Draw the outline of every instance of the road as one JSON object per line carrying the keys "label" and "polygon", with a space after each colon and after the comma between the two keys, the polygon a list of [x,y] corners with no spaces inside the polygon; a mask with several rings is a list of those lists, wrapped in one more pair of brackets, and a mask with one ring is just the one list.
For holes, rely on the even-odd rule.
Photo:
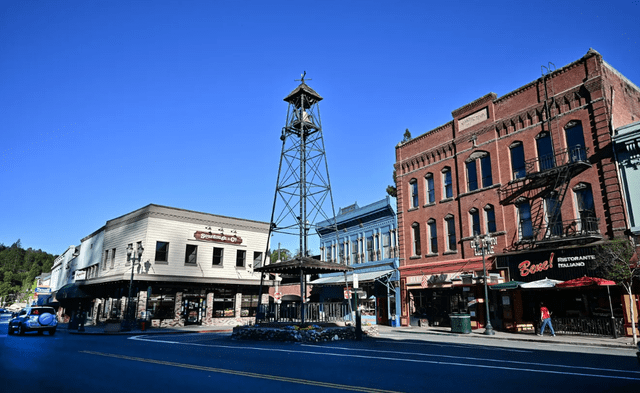
{"label": "road", "polygon": [[101,336],[73,335],[63,331],[52,337],[34,334],[7,336],[6,319],[0,323],[0,367],[3,391],[85,392],[139,392],[198,391],[206,389],[216,392],[397,392],[495,392],[501,390],[520,392],[537,392],[547,389],[569,392],[635,392],[640,390],[640,368],[631,349],[609,348],[517,342],[450,336],[391,334],[366,339],[360,342],[344,341],[316,344],[233,341],[228,333],[212,333],[130,336]]}

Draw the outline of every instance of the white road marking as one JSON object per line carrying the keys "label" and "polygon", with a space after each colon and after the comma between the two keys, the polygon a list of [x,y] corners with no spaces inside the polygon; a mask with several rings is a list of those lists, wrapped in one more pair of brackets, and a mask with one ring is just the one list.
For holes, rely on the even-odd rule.
{"label": "white road marking", "polygon": [[[563,370],[546,370],[523,367],[503,366],[483,364],[470,364],[451,361],[400,358],[384,356],[362,355],[350,353],[333,353],[313,351],[304,351],[291,349],[266,348],[246,346],[237,346],[213,344],[183,343],[174,341],[162,340],[153,340],[143,336],[135,336],[128,339],[150,342],[158,342],[179,345],[183,345],[241,350],[298,353],[309,355],[313,355],[328,356],[350,358],[359,358],[371,360],[390,361],[413,363],[420,363],[463,367],[497,369],[511,371],[532,372],[546,374],[554,374],[584,377],[630,380],[640,381],[640,377],[615,376],[611,375],[581,372],[574,372]],[[592,371],[630,373],[639,373],[639,372],[624,370],[610,370],[575,366],[571,369],[583,369]],[[460,357],[445,355],[430,355],[435,357],[466,360],[483,361],[485,362],[492,359]],[[540,364],[526,362],[508,361],[499,361],[503,363],[524,364],[528,366]],[[351,350],[351,349],[336,347],[320,347],[327,349],[334,349]],[[558,367],[562,365],[545,364],[541,365],[545,367]],[[423,355],[421,354],[410,353],[413,355]],[[400,354],[396,352],[388,352],[394,354]],[[364,350],[374,352],[374,350]]]}
{"label": "white road marking", "polygon": [[[518,361],[514,360],[503,360],[487,358],[470,357],[436,354],[432,354],[409,352],[388,351],[384,351],[365,349],[356,349],[359,351],[367,352],[384,353],[430,357],[448,358],[455,359],[460,359],[478,361],[501,363],[526,365],[530,366],[534,365],[536,366],[551,367],[575,369],[579,369],[596,371],[617,372],[637,374],[640,374],[640,371],[612,369],[588,367],[584,366],[577,366],[562,364],[542,363]],[[342,347],[330,347],[333,349],[340,349],[348,351],[353,349]]]}

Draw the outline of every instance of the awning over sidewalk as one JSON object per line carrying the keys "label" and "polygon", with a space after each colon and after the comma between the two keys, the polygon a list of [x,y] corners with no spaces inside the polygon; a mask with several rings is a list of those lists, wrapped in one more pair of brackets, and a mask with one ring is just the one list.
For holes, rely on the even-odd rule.
{"label": "awning over sidewalk", "polygon": [[59,289],[56,293],[56,300],[81,299],[91,298],[92,296],[79,287],[76,283],[70,283],[72,284],[67,284]]}
{"label": "awning over sidewalk", "polygon": [[[366,282],[373,281],[384,276],[393,274],[394,269],[389,269],[385,270],[376,271],[361,273],[355,272],[358,276],[358,282],[361,283]],[[345,282],[344,274],[327,277],[323,277],[310,282],[309,284],[318,285],[337,285],[344,284]],[[353,283],[353,272],[349,272],[347,275],[347,282]]]}

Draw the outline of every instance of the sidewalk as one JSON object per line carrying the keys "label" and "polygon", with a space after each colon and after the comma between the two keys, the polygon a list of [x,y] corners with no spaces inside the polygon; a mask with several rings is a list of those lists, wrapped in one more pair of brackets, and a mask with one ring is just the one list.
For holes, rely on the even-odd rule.
{"label": "sidewalk", "polygon": [[[616,339],[612,337],[558,334],[554,337],[549,335],[539,336],[533,333],[514,333],[499,331],[495,331],[495,335],[484,335],[484,329],[476,329],[468,334],[452,333],[450,327],[392,327],[384,325],[377,325],[377,329],[382,338],[387,334],[403,335],[410,339],[415,335],[428,335],[455,336],[503,340],[508,341],[519,341],[549,343],[559,343],[573,345],[594,346],[635,349],[632,337],[620,337]],[[196,325],[169,327],[155,327],[142,330],[137,327],[129,331],[106,331],[104,326],[86,325],[83,331],[68,328],[68,323],[59,323],[57,328],[61,331],[66,331],[71,334],[90,335],[146,335],[169,334],[208,333],[232,333],[233,326],[202,326]]]}
{"label": "sidewalk", "polygon": [[66,331],[71,334],[88,335],[145,335],[168,334],[202,333],[221,333],[226,332],[231,333],[234,327],[230,326],[203,326],[195,325],[171,327],[163,327],[161,328],[155,327],[142,330],[138,327],[128,331],[110,331],[103,325],[99,326],[91,325],[85,325],[83,332],[75,329],[69,329],[67,323],[58,323],[58,330],[62,331]]}
{"label": "sidewalk", "polygon": [[392,327],[379,325],[378,330],[382,337],[386,334],[403,334],[408,339],[415,335],[441,335],[493,339],[508,341],[519,341],[549,343],[558,343],[571,345],[594,346],[618,348],[635,349],[632,337],[620,337],[616,339],[612,337],[575,335],[569,335],[556,333],[555,337],[551,336],[548,332],[543,336],[539,336],[533,333],[514,333],[499,331],[495,331],[495,335],[484,335],[484,329],[476,329],[468,334],[452,333],[450,327]]}

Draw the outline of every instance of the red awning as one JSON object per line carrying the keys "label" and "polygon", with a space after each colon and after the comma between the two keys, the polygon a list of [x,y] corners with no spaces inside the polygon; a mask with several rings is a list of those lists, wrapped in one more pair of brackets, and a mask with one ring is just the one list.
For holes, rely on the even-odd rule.
{"label": "red awning", "polygon": [[580,278],[574,279],[560,283],[556,284],[555,288],[585,287],[583,286],[614,286],[617,284],[613,281],[595,277],[589,277],[585,276]]}

